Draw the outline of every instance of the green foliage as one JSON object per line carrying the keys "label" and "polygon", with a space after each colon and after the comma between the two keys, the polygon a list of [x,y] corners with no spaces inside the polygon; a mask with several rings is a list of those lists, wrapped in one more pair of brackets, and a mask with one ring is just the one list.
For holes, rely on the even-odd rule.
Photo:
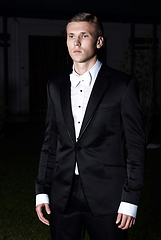
{"label": "green foliage", "polygon": [[[158,51],[154,49],[153,35],[152,33],[148,34],[145,30],[145,42],[137,49],[133,50],[131,45],[129,45],[129,48],[127,52],[125,52],[125,57],[124,61],[120,61],[121,65],[121,70],[129,74],[132,70],[134,76],[138,79],[140,87],[140,102],[142,107],[143,113],[143,118],[145,125],[146,140],[148,141],[148,136],[151,129],[151,117],[153,112],[155,95],[154,84],[154,77],[153,73],[155,69],[156,72],[157,66],[156,58]],[[129,67],[131,61],[131,71]]]}

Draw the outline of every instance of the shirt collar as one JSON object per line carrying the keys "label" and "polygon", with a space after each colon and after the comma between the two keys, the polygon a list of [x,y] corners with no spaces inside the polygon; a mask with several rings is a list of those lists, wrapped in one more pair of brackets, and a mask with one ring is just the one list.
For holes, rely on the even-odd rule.
{"label": "shirt collar", "polygon": [[96,79],[99,71],[102,65],[102,64],[97,58],[97,60],[93,67],[82,75],[79,75],[79,74],[75,72],[74,68],[74,64],[73,67],[73,69],[72,74],[78,76],[76,77],[83,76],[85,73],[86,75],[88,71],[91,77],[90,85],[94,85]]}

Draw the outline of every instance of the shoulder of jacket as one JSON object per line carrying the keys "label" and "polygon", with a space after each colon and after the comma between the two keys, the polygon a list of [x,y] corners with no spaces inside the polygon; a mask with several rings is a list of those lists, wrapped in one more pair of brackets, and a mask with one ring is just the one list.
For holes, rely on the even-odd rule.
{"label": "shoulder of jacket", "polygon": [[48,83],[48,87],[59,85],[63,80],[64,82],[64,79],[68,78],[70,73],[68,72],[64,73],[63,73],[55,76],[50,79],[49,79]]}
{"label": "shoulder of jacket", "polygon": [[123,84],[128,85],[131,81],[134,82],[138,83],[137,79],[133,76],[127,73],[123,72],[120,71],[109,67],[109,74],[111,77],[113,81],[118,82],[121,84]]}
{"label": "shoulder of jacket", "polygon": [[115,76],[120,78],[123,79],[128,80],[132,78],[132,75],[129,74],[115,69],[111,68],[109,68],[111,74],[115,75]]}

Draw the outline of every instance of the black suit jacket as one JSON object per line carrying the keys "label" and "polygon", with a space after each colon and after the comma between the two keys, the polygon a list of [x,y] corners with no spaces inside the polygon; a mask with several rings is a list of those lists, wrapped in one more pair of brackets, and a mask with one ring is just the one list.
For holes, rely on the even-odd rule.
{"label": "black suit jacket", "polygon": [[[124,73],[115,70],[103,65],[98,75],[89,100],[80,132],[78,140],[75,139],[75,133],[74,124],[71,107],[70,88],[70,83],[69,74],[62,75],[49,81],[48,86],[48,109],[46,119],[46,132],[41,154],[38,177],[36,183],[36,194],[47,193],[50,197],[51,205],[51,209],[62,213],[65,209],[71,189],[72,182],[75,170],[75,164],[77,160],[81,180],[86,198],[91,210],[94,215],[101,215],[115,213],[117,210],[121,201],[138,205],[144,177],[145,147],[145,140],[139,98],[138,83],[136,79]],[[125,144],[127,145],[128,153],[128,158],[126,155]]]}

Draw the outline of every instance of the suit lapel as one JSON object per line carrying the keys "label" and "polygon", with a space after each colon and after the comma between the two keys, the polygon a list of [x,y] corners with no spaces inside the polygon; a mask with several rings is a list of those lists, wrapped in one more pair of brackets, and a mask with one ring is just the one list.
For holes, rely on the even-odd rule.
{"label": "suit lapel", "polygon": [[91,121],[100,102],[104,94],[110,83],[109,74],[109,69],[108,67],[103,65],[98,75],[94,85],[93,88],[91,95],[89,99],[84,117],[84,118],[80,132],[78,140],[79,139],[80,139],[86,129]]}
{"label": "suit lapel", "polygon": [[72,113],[71,100],[71,93],[70,86],[71,88],[70,80],[68,75],[66,75],[62,82],[61,81],[60,88],[61,102],[62,110],[64,118],[68,132],[69,135],[73,143],[75,143],[75,134],[74,121]]}

